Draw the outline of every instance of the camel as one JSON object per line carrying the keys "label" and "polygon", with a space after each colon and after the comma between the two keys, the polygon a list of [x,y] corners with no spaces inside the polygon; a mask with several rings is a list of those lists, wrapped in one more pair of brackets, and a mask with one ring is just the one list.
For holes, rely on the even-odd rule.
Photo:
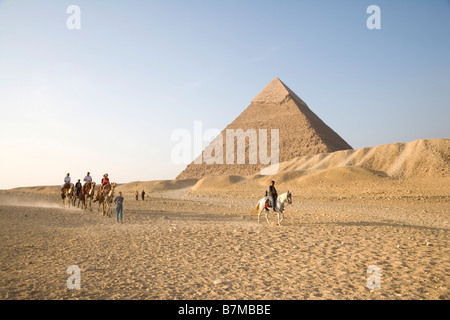
{"label": "camel", "polygon": [[83,209],[87,209],[87,208],[89,204],[89,210],[92,211],[92,202],[94,198],[95,194],[95,186],[96,186],[95,182],[90,182],[83,188],[82,197],[83,197],[82,202],[83,205],[82,206]]}
{"label": "camel", "polygon": [[116,183],[111,183],[113,184],[108,184],[104,186],[102,192],[101,190],[100,198],[93,201],[99,201],[99,207],[98,211],[100,211],[100,206],[104,207],[103,208],[103,216],[108,215],[106,216],[111,217],[112,213],[112,202],[113,200]]}
{"label": "camel", "polygon": [[65,185],[61,190],[62,206],[65,207],[65,204],[67,198],[67,200],[68,206],[69,208],[72,202],[73,192],[74,187],[71,183],[69,186]]}
{"label": "camel", "polygon": [[[77,195],[77,192],[75,188],[73,192],[72,202],[72,206],[79,208],[81,203],[82,207],[84,203],[84,196],[82,190],[81,190],[79,195]],[[77,201],[78,199],[78,203]]]}

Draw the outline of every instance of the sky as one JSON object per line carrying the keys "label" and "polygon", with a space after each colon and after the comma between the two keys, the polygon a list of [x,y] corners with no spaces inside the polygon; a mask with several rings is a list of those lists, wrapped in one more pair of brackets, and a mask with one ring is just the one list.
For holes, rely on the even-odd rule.
{"label": "sky", "polygon": [[[105,172],[111,180],[120,183],[139,181],[174,179],[187,165],[173,162],[172,152],[177,143],[172,137],[173,132],[182,128],[192,134],[192,140],[202,138],[194,135],[194,122],[201,121],[203,131],[210,129],[222,130],[238,116],[273,78],[278,77],[288,86],[327,124],[355,149],[390,143],[432,138],[450,138],[450,0],[370,0],[311,1],[292,0],[266,1],[262,0],[100,1],[0,0],[0,189],[27,186],[62,184],[65,174],[69,172],[73,181],[84,177],[88,170],[98,183]],[[374,12],[366,13],[370,4],[380,7],[380,29],[369,29],[366,24]],[[79,6],[79,17],[67,9],[72,5]]]}

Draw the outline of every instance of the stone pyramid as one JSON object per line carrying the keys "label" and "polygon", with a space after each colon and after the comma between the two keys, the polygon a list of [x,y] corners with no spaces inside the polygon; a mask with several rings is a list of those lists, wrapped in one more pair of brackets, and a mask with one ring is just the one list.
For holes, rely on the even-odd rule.
{"label": "stone pyramid", "polygon": [[[275,149],[270,144],[278,138],[278,161],[282,162],[298,157],[331,152],[353,148],[328,126],[291,90],[279,78],[274,78],[251,102],[249,106],[230,124],[220,134],[202,153],[199,157],[190,164],[178,175],[177,179],[201,178],[210,175],[250,175],[260,173],[261,169],[267,166],[267,162],[263,163],[260,158],[256,163],[251,161],[250,152],[254,151],[253,147],[261,148],[260,139],[264,137],[262,129],[266,129],[267,143],[267,155],[271,155]],[[230,132],[237,132],[239,128],[248,133],[253,130],[259,135],[256,140],[244,137],[245,145],[245,164],[238,160],[238,138],[227,140],[226,135]],[[231,145],[232,152],[234,150],[233,161],[227,157],[227,148]],[[215,156],[216,161],[212,163],[207,157]],[[216,147],[223,143],[223,149]],[[232,140],[235,148],[230,144]],[[272,131],[274,128],[277,132]]]}

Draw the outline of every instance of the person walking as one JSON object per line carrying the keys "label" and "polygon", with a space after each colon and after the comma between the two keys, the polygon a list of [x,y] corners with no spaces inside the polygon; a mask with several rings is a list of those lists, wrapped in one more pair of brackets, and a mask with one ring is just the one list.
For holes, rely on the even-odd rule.
{"label": "person walking", "polygon": [[123,223],[123,205],[124,199],[122,195],[122,192],[120,191],[118,196],[114,199],[114,203],[116,204],[116,217],[118,223],[120,217],[120,222]]}
{"label": "person walking", "polygon": [[139,193],[136,189],[135,195],[136,201],[138,201]]}
{"label": "person walking", "polygon": [[144,201],[145,193],[145,192],[143,189],[141,194],[142,198],[143,202]]}

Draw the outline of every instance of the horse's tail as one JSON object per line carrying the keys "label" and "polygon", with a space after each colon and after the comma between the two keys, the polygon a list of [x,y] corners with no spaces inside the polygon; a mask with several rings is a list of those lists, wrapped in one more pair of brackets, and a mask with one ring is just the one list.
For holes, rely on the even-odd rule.
{"label": "horse's tail", "polygon": [[254,210],[251,212],[256,213],[259,211],[260,204],[259,200]]}

